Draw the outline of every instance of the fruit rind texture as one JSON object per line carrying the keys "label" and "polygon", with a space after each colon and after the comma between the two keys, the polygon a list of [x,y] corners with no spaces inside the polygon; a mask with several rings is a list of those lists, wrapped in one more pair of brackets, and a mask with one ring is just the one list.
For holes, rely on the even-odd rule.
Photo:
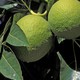
{"label": "fruit rind texture", "polygon": [[[54,4],[53,5],[50,10],[48,16],[48,20],[51,25],[51,30],[52,28],[53,34],[54,32],[56,36],[57,34],[57,36],[66,38],[70,39],[71,38],[69,37],[73,38],[78,37],[80,35],[79,31],[78,30],[80,30],[80,28],[77,27],[80,27],[80,2],[77,0],[61,0],[59,1],[58,1]],[[78,31],[77,32],[73,33],[72,32],[75,32],[71,30],[73,30],[74,27],[74,29],[79,28],[76,30],[74,30],[76,31]],[[68,32],[72,34],[71,35],[71,36],[70,35],[70,34],[67,34]],[[78,33],[75,35],[73,34]]]}
{"label": "fruit rind texture", "polygon": [[49,21],[47,21],[43,18],[37,15],[29,15],[25,16],[18,21],[17,24],[22,30],[26,36],[27,39],[29,44],[28,49],[30,50],[35,49],[41,45],[42,44],[48,41],[48,38],[52,35],[50,30],[49,27],[50,26],[48,22]]}

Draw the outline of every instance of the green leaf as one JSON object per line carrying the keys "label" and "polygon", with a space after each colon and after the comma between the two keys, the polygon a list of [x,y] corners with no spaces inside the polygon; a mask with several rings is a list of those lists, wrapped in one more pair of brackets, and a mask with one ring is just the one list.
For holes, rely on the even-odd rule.
{"label": "green leaf", "polygon": [[8,52],[4,50],[2,57],[0,61],[0,74],[1,72],[4,76],[13,80],[23,80],[22,75],[21,69],[18,61],[14,54],[15,53],[9,52]]}
{"label": "green leaf", "polygon": [[0,37],[0,58],[1,58],[3,50],[2,41],[3,41],[3,37],[4,36]]}
{"label": "green leaf", "polygon": [[47,2],[50,0],[45,0]]}
{"label": "green leaf", "polygon": [[14,4],[9,4],[1,6],[0,7],[1,8],[6,9],[7,10],[16,6],[17,6],[17,3],[12,3]]}
{"label": "green leaf", "polygon": [[36,2],[40,2],[40,0],[32,0]]}
{"label": "green leaf", "polygon": [[[2,52],[3,52],[3,46],[2,46],[2,43],[5,41],[6,38],[5,38],[5,34],[7,36],[6,34],[9,28],[10,28],[10,25],[11,25],[11,17],[8,20],[4,28],[4,30],[3,30],[2,34],[0,35],[0,59],[2,55]],[[5,39],[4,38],[5,38]]]}
{"label": "green leaf", "polygon": [[59,52],[57,53],[60,59],[61,64],[60,71],[60,80],[80,80],[80,72],[72,69],[70,68],[62,57]]}
{"label": "green leaf", "polygon": [[59,36],[58,41],[59,44],[65,40],[65,38],[60,38]]}
{"label": "green leaf", "polygon": [[16,25],[16,22],[24,15],[20,13],[16,13],[18,14],[15,14],[13,20],[13,24],[12,24],[10,32],[6,41],[10,44],[16,46],[27,46],[28,44],[26,37],[22,30]]}
{"label": "green leaf", "polygon": [[3,39],[2,35],[0,35],[0,52],[1,54],[2,43]]}
{"label": "green leaf", "polygon": [[2,36],[4,37],[11,25],[12,20],[11,22],[12,17],[10,17],[7,22],[3,31]]}
{"label": "green leaf", "polygon": [[49,11],[55,1],[56,0],[46,0],[47,4],[48,2],[47,10]]}

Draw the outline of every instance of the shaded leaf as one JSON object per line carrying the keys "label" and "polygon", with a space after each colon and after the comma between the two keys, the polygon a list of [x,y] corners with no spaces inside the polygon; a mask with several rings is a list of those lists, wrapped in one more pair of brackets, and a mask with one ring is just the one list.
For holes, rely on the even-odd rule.
{"label": "shaded leaf", "polygon": [[47,10],[49,11],[55,1],[56,0],[44,0],[48,3]]}
{"label": "shaded leaf", "polygon": [[11,25],[12,21],[12,17],[10,17],[7,22],[3,31],[2,36],[4,37]]}
{"label": "shaded leaf", "polygon": [[4,36],[0,37],[0,59],[2,57],[3,47],[2,45],[3,37]]}
{"label": "shaded leaf", "polygon": [[8,0],[1,0],[0,2],[0,6],[4,5],[7,1]]}
{"label": "shaded leaf", "polygon": [[40,0],[32,0],[36,2],[40,2]]}
{"label": "shaded leaf", "polygon": [[8,52],[4,50],[2,57],[0,61],[0,74],[1,72],[4,76],[13,80],[23,80],[22,75],[21,69],[18,61],[14,54],[12,52]]}
{"label": "shaded leaf", "polygon": [[7,40],[8,43],[15,46],[27,46],[28,44],[26,37],[22,30],[16,25],[16,22],[25,14],[18,13],[16,15],[15,13],[13,20],[13,24],[12,24],[10,32],[8,37]]}
{"label": "shaded leaf", "polygon": [[59,52],[57,53],[59,57],[61,62],[60,75],[60,80],[80,80],[80,72],[72,69],[69,67],[62,57]]}
{"label": "shaded leaf", "polygon": [[[10,17],[6,24],[2,33],[0,36],[0,58],[1,58],[3,50],[3,48],[2,43],[6,40],[5,36],[5,34],[7,38],[6,32],[7,34],[8,29],[10,28],[11,22],[11,17]],[[4,40],[4,38],[5,38],[5,39]]]}
{"label": "shaded leaf", "polygon": [[[1,10],[3,11],[0,11],[0,18],[4,15],[5,10]],[[2,23],[2,21],[0,19],[0,26]]]}
{"label": "shaded leaf", "polygon": [[64,38],[60,38],[59,36],[58,41],[58,43],[60,43],[64,41],[66,39]]}

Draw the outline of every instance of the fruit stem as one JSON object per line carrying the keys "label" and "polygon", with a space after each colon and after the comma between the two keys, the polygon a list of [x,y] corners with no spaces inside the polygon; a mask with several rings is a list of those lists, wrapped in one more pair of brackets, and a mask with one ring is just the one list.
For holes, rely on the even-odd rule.
{"label": "fruit stem", "polygon": [[26,7],[29,11],[31,14],[36,15],[43,16],[47,14],[47,9],[43,14],[37,13],[36,13],[28,7],[26,3],[22,0],[21,0]]}
{"label": "fruit stem", "polygon": [[30,9],[26,3],[22,0],[21,0],[22,2],[26,7],[29,11],[31,13],[32,10]]}

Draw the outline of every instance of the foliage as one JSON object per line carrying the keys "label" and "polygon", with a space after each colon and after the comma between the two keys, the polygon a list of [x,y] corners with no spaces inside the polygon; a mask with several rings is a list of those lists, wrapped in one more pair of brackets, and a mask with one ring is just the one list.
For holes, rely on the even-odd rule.
{"label": "foliage", "polygon": [[[30,12],[28,8],[27,9],[24,3],[20,0],[2,0],[2,2],[0,2],[0,79],[2,80],[6,79],[7,80],[11,79],[12,80],[75,80],[80,79],[79,74],[80,76],[80,71],[79,73],[80,67],[80,46],[80,37],[78,37],[72,40],[73,39],[69,39],[69,40],[64,38],[60,38],[56,36],[54,35],[56,34],[52,33],[53,35],[49,42],[42,46],[37,50],[29,53],[27,49],[28,43],[28,39],[27,41],[26,36],[24,33],[17,24],[16,24],[19,19],[26,15],[30,14]],[[48,14],[51,7],[57,0],[24,0],[26,4],[27,4],[29,8],[35,12],[37,12],[44,13],[46,9],[47,10],[47,14],[43,17],[45,20],[48,20]],[[48,51],[49,47],[51,49]]]}

